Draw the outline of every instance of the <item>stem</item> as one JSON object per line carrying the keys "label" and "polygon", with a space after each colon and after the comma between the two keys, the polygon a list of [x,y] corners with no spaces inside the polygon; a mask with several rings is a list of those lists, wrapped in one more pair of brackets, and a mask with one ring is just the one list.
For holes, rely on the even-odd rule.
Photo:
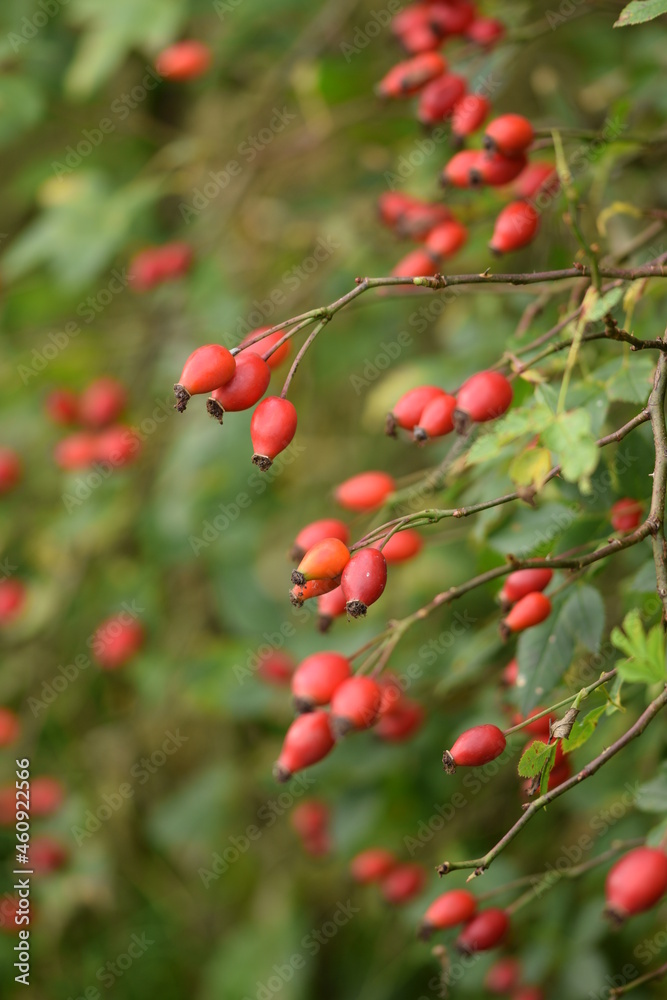
{"label": "stem", "polygon": [[591,776],[634,739],[641,735],[653,719],[667,704],[667,686],[656,699],[655,698],[634,724],[616,741],[601,754],[576,774],[551,791],[546,793],[528,805],[520,818],[489,852],[481,858],[459,862],[444,862],[436,869],[441,876],[455,870],[474,869],[473,878],[483,874],[533,816],[561,795]]}
{"label": "stem", "polygon": [[667,974],[667,962],[653,971],[649,972],[625,985],[618,987],[612,988],[609,994],[609,1000],[613,1000],[623,994],[628,992],[645,983],[653,980],[661,978]]}
{"label": "stem", "polygon": [[[293,378],[303,358],[318,335],[330,319],[325,317],[316,325],[307,338],[295,357],[284,383],[281,393],[281,398],[285,399]],[[276,344],[276,348],[280,345]]]}
{"label": "stem", "polygon": [[506,737],[515,733],[539,719],[550,714],[556,710],[577,700],[578,699],[583,700],[593,691],[604,684],[615,676],[617,671],[614,669],[603,674],[596,681],[572,695],[558,702],[537,714],[529,716],[522,722],[504,731]]}
{"label": "stem", "polygon": [[662,620],[664,628],[667,624],[667,554],[664,530],[664,521],[667,478],[667,434],[664,408],[667,385],[667,357],[663,354],[660,358],[656,372],[653,389],[649,398],[648,406],[655,446],[655,464],[653,476],[653,486],[649,518],[655,525],[653,536],[653,554],[656,571],[657,591],[663,605]]}

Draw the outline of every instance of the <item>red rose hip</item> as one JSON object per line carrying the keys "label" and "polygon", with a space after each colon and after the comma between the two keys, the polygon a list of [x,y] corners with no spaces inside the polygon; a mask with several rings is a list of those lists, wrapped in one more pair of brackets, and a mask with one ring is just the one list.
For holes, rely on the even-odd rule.
{"label": "red rose hip", "polygon": [[477,914],[467,925],[457,939],[456,946],[459,951],[465,954],[470,954],[491,949],[500,943],[506,935],[509,929],[509,917],[504,910],[496,908],[490,908]]}
{"label": "red rose hip", "polygon": [[337,688],[351,677],[351,668],[349,660],[344,656],[336,652],[317,652],[305,658],[298,666],[291,680],[291,688],[297,712],[310,712],[317,706],[323,706],[330,702]]}
{"label": "red rose hip", "polygon": [[629,498],[623,498],[612,505],[611,510],[611,524],[615,531],[632,531],[636,529],[641,522],[643,508],[643,504],[639,501]]}
{"label": "red rose hip", "polygon": [[341,483],[336,489],[334,495],[337,502],[346,509],[356,511],[370,511],[379,508],[395,490],[395,483],[393,478],[386,473],[378,471],[372,471],[357,475]]}
{"label": "red rose hip", "polygon": [[390,436],[396,436],[396,430],[397,426],[409,431],[413,430],[425,408],[431,401],[444,394],[444,390],[436,386],[430,385],[423,385],[408,391],[398,400],[386,418],[385,433]]}
{"label": "red rose hip", "polygon": [[445,392],[428,403],[420,417],[418,423],[414,428],[413,435],[415,440],[422,443],[429,439],[445,436],[454,430],[454,414],[457,407],[457,399]]}
{"label": "red rose hip", "polygon": [[294,562],[298,562],[302,559],[308,550],[325,539],[336,538],[347,545],[349,538],[349,529],[345,523],[336,518],[327,518],[312,522],[301,529],[294,541],[290,556]]}
{"label": "red rose hip", "polygon": [[273,769],[274,778],[280,782],[287,782],[294,773],[320,761],[329,753],[334,745],[334,741],[329,724],[329,715],[323,711],[314,711],[297,717],[287,731],[279,757]]}
{"label": "red rose hip", "polygon": [[296,585],[304,585],[308,580],[321,579],[331,580],[339,577],[350,559],[350,553],[346,545],[337,538],[326,538],[316,544],[306,552],[296,569],[292,573],[292,583]]}
{"label": "red rose hip", "polygon": [[331,729],[336,740],[351,731],[371,728],[377,719],[381,704],[382,692],[378,683],[370,677],[357,675],[346,680],[337,687],[331,699]]}
{"label": "red rose hip", "polygon": [[525,595],[514,605],[501,624],[501,633],[505,638],[511,633],[517,633],[541,623],[551,614],[551,603],[548,597],[539,591]]}
{"label": "red rose hip", "polygon": [[258,405],[252,416],[250,430],[254,453],[251,461],[262,471],[266,471],[271,465],[274,459],[291,443],[297,428],[297,413],[292,403],[282,397],[268,397]]}
{"label": "red rose hip", "polygon": [[222,424],[225,411],[241,411],[249,408],[259,401],[264,394],[270,382],[271,371],[267,363],[258,354],[241,352],[237,357],[235,370],[230,380],[224,385],[214,390],[207,402],[207,412]]}
{"label": "red rose hip", "polygon": [[494,254],[500,255],[520,249],[532,242],[536,235],[539,227],[539,215],[533,206],[524,201],[515,201],[504,207],[496,219],[492,238],[488,246]]}
{"label": "red rose hip", "polygon": [[396,905],[406,904],[421,892],[426,880],[424,871],[419,865],[406,863],[397,865],[381,882],[380,891],[387,902]]}
{"label": "red rose hip", "polygon": [[173,386],[177,401],[174,408],[183,413],[192,395],[209,393],[229,382],[235,372],[236,362],[229,350],[221,345],[210,344],[198,348],[190,355],[185,364],[178,383]]}
{"label": "red rose hip", "polygon": [[379,599],[385,589],[387,576],[387,565],[385,557],[379,550],[372,548],[366,548],[354,554],[343,570],[340,583],[343,592],[346,598],[346,608],[349,615],[354,618],[362,617],[366,615],[368,607]]}
{"label": "red rose hip", "polygon": [[396,859],[392,853],[382,848],[370,848],[356,855],[350,863],[350,871],[354,880],[361,884],[367,884],[381,880],[391,872],[397,865]]}
{"label": "red rose hip", "polygon": [[534,133],[531,123],[523,116],[516,114],[507,114],[499,117],[490,122],[485,132],[483,144],[485,148],[502,154],[508,157],[515,157],[524,152],[533,141]]}
{"label": "red rose hip", "polygon": [[418,935],[422,940],[428,940],[435,931],[455,926],[460,923],[467,923],[473,916],[476,910],[477,904],[476,898],[468,890],[457,889],[445,893],[438,897],[427,909],[419,928]]}
{"label": "red rose hip", "polygon": [[175,43],[162,51],[157,58],[155,65],[158,73],[165,78],[174,81],[180,82],[198,78],[207,72],[211,64],[212,58],[212,52],[208,46],[196,40],[184,40]]}
{"label": "red rose hip", "polygon": [[549,584],[553,576],[553,571],[548,568],[517,570],[508,576],[499,595],[501,602],[509,604],[513,604],[530,593],[543,591]]}
{"label": "red rose hip", "polygon": [[443,753],[443,768],[448,774],[453,774],[458,766],[480,766],[493,760],[502,754],[506,745],[506,740],[502,731],[493,724],[485,724],[471,728],[459,736],[450,750]]}
{"label": "red rose hip", "polygon": [[465,382],[457,394],[454,415],[455,428],[459,434],[465,432],[471,422],[476,423],[488,422],[504,414],[511,404],[513,396],[512,384],[500,373],[493,371],[483,371],[474,375]]}
{"label": "red rose hip", "polygon": [[607,876],[605,887],[606,907],[604,913],[618,925],[631,916],[649,910],[661,899],[667,889],[667,857],[661,849],[643,846],[629,851],[613,865]]}

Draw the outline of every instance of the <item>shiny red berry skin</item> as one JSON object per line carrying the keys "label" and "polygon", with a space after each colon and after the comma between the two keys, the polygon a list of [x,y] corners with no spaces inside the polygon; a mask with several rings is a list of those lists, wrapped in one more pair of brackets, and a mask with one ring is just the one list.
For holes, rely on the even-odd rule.
{"label": "shiny red berry skin", "polygon": [[457,401],[455,397],[444,393],[428,403],[421,415],[413,431],[414,439],[419,442],[423,442],[427,440],[444,436],[454,431],[454,413],[457,407]]}
{"label": "shiny red berry skin", "polygon": [[477,176],[479,165],[484,158],[484,154],[476,150],[462,150],[454,155],[445,166],[442,175],[442,183],[461,188],[470,188],[473,184],[473,177]]}
{"label": "shiny red berry skin", "polygon": [[262,471],[266,471],[271,465],[276,456],[288,447],[295,435],[297,424],[297,412],[290,400],[271,396],[259,403],[252,416],[250,430],[254,453],[252,461]]}
{"label": "shiny red berry skin", "polygon": [[92,644],[93,653],[100,667],[106,670],[115,670],[127,664],[139,651],[145,642],[145,634],[143,626],[137,621],[124,613],[104,620],[95,631]]}
{"label": "shiny red berry skin", "polygon": [[336,489],[334,495],[338,504],[346,509],[356,511],[370,511],[381,507],[388,498],[395,490],[395,483],[393,478],[386,473],[379,471],[372,471],[361,473],[341,483]]}
{"label": "shiny red berry skin", "polygon": [[611,524],[615,531],[621,531],[625,532],[634,530],[640,525],[643,511],[643,505],[640,501],[629,498],[623,498],[612,505],[610,513]]}
{"label": "shiny red berry skin", "polygon": [[302,585],[309,580],[328,580],[340,577],[350,558],[350,553],[346,545],[337,538],[326,538],[318,542],[307,551],[296,569],[292,573],[292,584]]}
{"label": "shiny red berry skin", "polygon": [[317,601],[318,611],[317,630],[322,633],[326,633],[330,627],[334,619],[345,614],[346,607],[346,599],[341,587],[339,586],[325,594],[318,596]]}
{"label": "shiny red berry skin", "polygon": [[57,778],[49,776],[39,776],[31,779],[30,794],[30,811],[33,817],[43,817],[51,815],[59,809],[64,799],[65,792],[62,784]]}
{"label": "shiny red berry skin", "polygon": [[554,165],[546,162],[535,162],[527,165],[512,184],[512,192],[517,199],[530,199],[542,193],[553,197],[559,190],[559,179]]}
{"label": "shiny red berry skin", "polygon": [[354,618],[365,617],[368,607],[380,598],[385,589],[387,577],[387,565],[385,557],[379,550],[372,548],[365,548],[354,554],[343,571],[341,578],[341,587],[346,598],[346,607],[348,615]]}
{"label": "shiny red berry skin", "polygon": [[509,994],[519,984],[522,972],[520,962],[514,957],[504,957],[495,962],[488,971],[484,980],[484,986],[488,991],[497,995]]}
{"label": "shiny red berry skin", "polygon": [[[243,346],[249,341],[271,327],[260,327],[247,334],[239,345],[242,349],[241,353],[252,353],[261,356],[265,354],[279,342],[285,334],[285,330],[281,330],[267,336],[248,346]],[[289,356],[291,349],[291,344],[288,339],[266,359],[266,363],[272,371],[279,367]],[[237,364],[239,357],[237,355]]]}
{"label": "shiny red berry skin", "polygon": [[196,40],[185,40],[176,43],[163,50],[156,59],[155,66],[158,73],[166,79],[179,82],[198,78],[207,72],[212,62],[212,52],[208,46]]}
{"label": "shiny red berry skin", "polygon": [[423,385],[410,390],[399,399],[387,416],[385,431],[389,436],[395,436],[397,426],[409,431],[413,430],[426,406],[434,399],[444,394],[444,390],[434,385]]}
{"label": "shiny red berry skin", "polygon": [[468,423],[483,423],[497,418],[505,413],[511,404],[513,396],[512,384],[500,373],[492,371],[483,371],[474,375],[465,382],[457,394],[456,400],[457,404],[454,416],[455,429],[460,433],[466,430]]}
{"label": "shiny red berry skin", "polygon": [[470,136],[479,129],[490,112],[492,104],[484,97],[477,94],[469,94],[464,96],[455,104],[452,115],[452,134],[460,139]]}
{"label": "shiny red berry skin", "polygon": [[523,116],[516,114],[507,114],[499,117],[490,122],[485,132],[483,143],[485,148],[502,154],[508,157],[515,157],[525,152],[532,142],[534,137],[534,132],[531,123]]}
{"label": "shiny red berry skin", "polygon": [[349,540],[349,527],[339,519],[327,518],[311,522],[299,531],[294,541],[290,555],[293,561],[299,562],[310,549],[319,542],[329,538],[337,538],[346,545]]}
{"label": "shiny red berry skin", "polygon": [[354,730],[362,730],[372,727],[378,717],[382,695],[381,688],[375,680],[368,676],[356,675],[344,681],[335,690],[330,702],[331,718],[330,723],[332,732],[337,739]]}
{"label": "shiny red berry skin", "polygon": [[383,98],[398,98],[407,97],[417,92],[432,80],[446,72],[447,64],[445,58],[436,52],[427,52],[395,65],[376,86],[376,93]]}
{"label": "shiny red berry skin", "polygon": [[0,495],[8,492],[14,488],[21,479],[22,471],[22,464],[16,452],[12,448],[0,446]]}
{"label": "shiny red berry skin", "polygon": [[59,841],[47,834],[43,834],[34,837],[30,842],[29,852],[30,867],[39,875],[46,875],[58,870],[64,866],[68,859],[68,852],[65,846]]}
{"label": "shiny red berry skin", "polygon": [[534,626],[545,620],[551,612],[551,602],[548,597],[540,592],[533,592],[522,598],[516,603],[502,622],[502,631],[508,633],[517,633]]}
{"label": "shiny red berry skin", "polygon": [[136,432],[130,427],[123,425],[117,425],[108,428],[95,437],[95,460],[103,463],[107,463],[115,467],[122,467],[137,458],[141,448],[141,440]]}
{"label": "shiny red berry skin", "polygon": [[316,711],[298,716],[290,726],[284,740],[280,755],[273,769],[274,778],[280,782],[287,782],[293,774],[320,761],[330,752],[334,745],[334,739],[331,732],[329,714],[323,711]]}
{"label": "shiny red berry skin", "polygon": [[387,742],[401,742],[410,738],[421,728],[424,720],[424,711],[421,705],[408,699],[402,699],[395,708],[381,715],[375,727],[374,732],[377,737]]}
{"label": "shiny red berry skin", "polygon": [[79,403],[79,415],[81,422],[94,429],[102,428],[115,421],[121,414],[126,404],[127,393],[124,386],[114,378],[108,377],[102,377],[89,384],[82,394]]}
{"label": "shiny red berry skin", "polygon": [[236,367],[231,379],[224,385],[214,390],[207,402],[207,412],[222,424],[224,412],[233,412],[245,410],[255,405],[264,394],[270,382],[271,370],[267,363],[257,354],[249,351],[239,353],[236,358]]}
{"label": "shiny red berry skin", "polygon": [[397,277],[434,277],[438,272],[438,263],[437,259],[423,249],[416,249],[406,255],[392,268],[391,275]]}
{"label": "shiny red berry skin", "polygon": [[483,47],[491,47],[504,37],[506,29],[502,22],[496,19],[488,17],[476,17],[467,28],[465,33],[467,38],[472,42]]}
{"label": "shiny red berry skin", "polygon": [[299,607],[307,600],[325,595],[339,586],[340,582],[339,578],[332,579],[310,580],[303,584],[295,584],[290,591],[290,600],[293,605]]}
{"label": "shiny red berry skin", "polygon": [[428,83],[421,92],[417,110],[417,118],[424,125],[435,125],[448,119],[451,115],[456,105],[466,93],[466,82],[462,77],[447,73]]}
{"label": "shiny red berry skin", "polygon": [[509,917],[505,911],[497,908],[489,908],[478,913],[466,926],[457,939],[456,946],[459,951],[466,954],[470,954],[491,949],[500,943],[506,935],[509,929]]}
{"label": "shiny red berry skin", "polygon": [[667,890],[667,857],[663,851],[657,848],[642,846],[630,851],[617,861],[609,871],[605,885],[605,893],[606,903],[605,914],[617,923],[621,923],[629,917],[652,908],[662,897]]}
{"label": "shiny red berry skin", "polygon": [[428,252],[441,259],[447,259],[456,254],[467,243],[468,233],[467,228],[456,220],[453,219],[442,223],[433,229],[426,238],[424,247]]}
{"label": "shiny red berry skin", "polygon": [[493,234],[489,246],[492,252],[498,255],[518,250],[532,242],[538,232],[539,224],[539,213],[526,201],[515,201],[504,207],[496,219]]}
{"label": "shiny red berry skin", "polygon": [[548,586],[553,576],[553,571],[548,568],[519,570],[509,574],[505,581],[500,595],[503,600],[509,603],[514,603],[530,593],[542,591]]}
{"label": "shiny red berry skin", "polygon": [[295,706],[298,712],[311,712],[315,707],[327,705],[340,685],[351,677],[351,667],[348,658],[336,652],[317,652],[305,658],[298,666],[291,680],[291,689]]}
{"label": "shiny red berry skin", "polygon": [[453,927],[461,923],[467,923],[475,914],[477,906],[477,900],[469,891],[461,889],[455,889],[441,895],[429,906],[425,913],[419,928],[418,935],[422,940],[428,940],[435,931]]}
{"label": "shiny red berry skin", "polygon": [[424,871],[419,865],[412,863],[404,863],[396,866],[380,883],[380,891],[385,900],[392,905],[401,905],[406,904],[420,894],[426,882],[426,877]]}
{"label": "shiny red berry skin", "polygon": [[527,160],[523,154],[519,154],[515,157],[510,157],[498,152],[493,152],[489,154],[480,154],[476,163],[470,169],[470,181],[473,186],[487,185],[493,187],[503,186],[516,179],[526,166]]}
{"label": "shiny red berry skin", "polygon": [[257,674],[265,682],[279,686],[286,686],[290,685],[293,674],[296,668],[296,664],[293,658],[286,652],[279,650],[271,650],[268,654],[260,657],[257,666]]}
{"label": "shiny red berry skin", "polygon": [[392,853],[382,848],[370,848],[356,855],[350,862],[350,871],[354,880],[361,884],[367,884],[384,879],[397,865],[396,859]]}
{"label": "shiny red berry skin", "polygon": [[66,389],[55,389],[50,392],[45,401],[45,410],[48,418],[55,424],[59,426],[69,426],[77,421],[79,413],[79,407],[77,395],[72,390]]}
{"label": "shiny red berry skin", "polygon": [[[412,559],[423,549],[423,540],[421,535],[413,529],[406,529],[394,534],[382,547],[382,552],[388,565],[399,563]],[[378,548],[382,543],[381,539],[370,547]]]}
{"label": "shiny red berry skin", "polygon": [[453,774],[458,766],[480,766],[493,760],[502,754],[506,746],[506,740],[502,731],[493,724],[484,724],[470,729],[459,736],[449,751],[445,751],[443,755],[443,768],[448,774]]}
{"label": "shiny red berry skin", "polygon": [[178,383],[174,386],[177,402],[175,407],[180,413],[185,410],[188,400],[192,395],[210,393],[229,382],[234,374],[236,366],[235,360],[228,349],[220,345],[210,344],[198,348],[190,355],[185,364]]}
{"label": "shiny red berry skin", "polygon": [[21,727],[20,721],[15,712],[8,708],[4,707],[0,707],[0,747],[6,747],[17,741],[20,735]]}
{"label": "shiny red berry skin", "polygon": [[0,580],[0,627],[11,623],[20,615],[24,608],[27,597],[27,591],[23,582],[15,578],[7,578]]}

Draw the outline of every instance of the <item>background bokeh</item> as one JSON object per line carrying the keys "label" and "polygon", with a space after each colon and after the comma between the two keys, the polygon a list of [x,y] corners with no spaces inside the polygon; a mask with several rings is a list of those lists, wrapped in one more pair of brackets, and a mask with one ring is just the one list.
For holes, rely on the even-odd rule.
{"label": "background bokeh", "polygon": [[[385,624],[524,546],[563,509],[578,503],[577,523],[546,539],[555,552],[609,531],[606,512],[618,495],[649,496],[652,453],[646,428],[621,447],[633,458],[614,467],[614,448],[604,459],[613,483],[585,502],[572,485],[550,485],[538,510],[512,508],[433,527],[420,559],[393,571],[385,596],[362,623],[338,622],[326,638],[315,634],[312,611],[290,609],[287,551],[302,524],[333,512],[332,487],[356,471],[380,467],[406,479],[442,458],[444,445],[422,452],[382,436],[383,414],[402,391],[427,379],[451,387],[503,353],[532,294],[520,289],[464,290],[441,308],[429,297],[362,297],[325,330],[299,370],[291,395],[300,415],[296,442],[264,477],[250,464],[249,414],[232,414],[220,428],[195,398],[183,417],[173,412],[171,388],[187,355],[202,342],[236,343],[251,329],[331,301],[353,286],[355,275],[388,273],[405,250],[377,223],[375,201],[392,184],[424,197],[440,197],[436,179],[451,150],[447,141],[429,145],[406,104],[381,105],[372,88],[401,52],[386,27],[368,33],[381,4],[351,0],[218,0],[4,0],[0,12],[1,273],[0,442],[19,450],[25,469],[20,487],[0,500],[2,567],[27,582],[29,604],[20,619],[1,633],[0,702],[19,712],[24,729],[18,749],[3,751],[2,781],[13,782],[14,757],[30,757],[33,775],[55,775],[67,790],[62,809],[33,827],[56,835],[69,850],[66,867],[33,883],[32,998],[105,997],[408,1000],[436,996],[437,962],[413,932],[424,907],[442,888],[432,873],[438,861],[482,854],[520,813],[520,788],[512,762],[474,785],[442,775],[440,753],[465,726],[502,717],[498,675],[513,653],[497,640],[494,588],[484,588],[407,633],[391,663],[399,675],[416,663],[410,693],[429,710],[424,728],[407,744],[383,744],[368,733],[349,739],[302,781],[277,787],[270,771],[292,715],[288,691],[261,682],[255,652],[263,643],[288,648],[297,659],[318,648],[353,652]],[[510,27],[509,40],[489,55],[463,53],[460,66],[470,81],[493,74],[496,110],[519,110],[540,124],[649,133],[661,127],[667,110],[665,26],[611,30],[621,3],[485,5]],[[588,998],[629,961],[646,971],[633,949],[663,929],[651,961],[665,959],[665,904],[613,938],[601,917],[603,871],[563,885],[517,914],[512,940],[531,981],[547,984],[548,998]],[[654,821],[630,807],[636,781],[651,777],[664,746],[664,727],[659,723],[618,761],[541,815],[484,878],[480,891],[556,863],[587,833],[601,852],[614,838],[642,836]],[[55,386],[79,390],[102,374],[119,378],[131,393],[127,419],[143,438],[138,460],[105,476],[60,471],[52,453],[63,432],[46,419],[43,400]],[[575,174],[589,231],[602,208],[618,201],[653,209],[665,203],[664,147],[643,148],[631,141],[582,147]],[[377,843],[424,865],[429,877],[421,898],[402,909],[351,883],[346,864],[355,852]],[[130,605],[148,632],[143,651],[121,672],[102,672],[90,658],[90,637],[101,620]],[[141,296],[125,278],[132,254],[171,238],[189,242],[196,257],[189,276]],[[202,38],[214,49],[214,68],[192,84],[144,84],[158,51],[178,37]],[[576,250],[559,202],[544,220],[539,241],[511,259],[514,271],[569,266]],[[471,237],[453,270],[477,272],[492,264],[487,245],[498,197],[453,194]],[[331,805],[333,850],[320,860],[305,855],[288,819],[292,806],[307,794]],[[647,542],[595,577],[613,624],[637,599],[636,574],[651,557]],[[507,488],[506,468],[499,464],[465,489],[455,483],[440,504],[487,498]],[[13,983],[14,937],[0,935],[0,996],[24,995]],[[661,291],[657,287],[640,302],[637,321],[649,337],[660,334]],[[605,248],[616,251],[640,229],[638,219],[621,212],[610,221]],[[489,958],[466,967],[457,990],[476,998]],[[12,887],[12,834],[0,832],[2,892]],[[535,336],[556,322],[564,298],[549,301],[530,327]],[[583,753],[598,751],[626,726],[619,712]],[[304,962],[275,992],[265,983],[295,955]],[[125,971],[97,973],[127,953],[134,934],[143,943]],[[117,805],[94,832],[84,826],[108,796]],[[348,914],[330,940],[309,938],[338,913]],[[612,403],[611,429],[638,409],[631,401]],[[104,118],[114,124],[98,144],[89,141]],[[590,356],[600,365],[619,351],[602,347]],[[440,807],[448,818],[436,833],[428,825]],[[215,854],[235,859],[211,877]],[[639,399],[650,373],[641,360]],[[665,252],[659,234],[649,255]],[[457,790],[465,805],[447,807]]]}

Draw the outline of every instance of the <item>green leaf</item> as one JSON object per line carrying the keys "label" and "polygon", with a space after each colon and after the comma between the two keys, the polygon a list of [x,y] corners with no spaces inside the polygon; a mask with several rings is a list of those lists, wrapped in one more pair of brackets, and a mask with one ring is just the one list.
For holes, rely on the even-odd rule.
{"label": "green leaf", "polygon": [[667,0],[632,0],[622,11],[613,27],[630,26],[647,22],[667,13]]}
{"label": "green leaf", "polygon": [[0,144],[4,145],[14,140],[40,120],[43,115],[46,105],[42,94],[35,82],[26,76],[12,75],[7,74],[0,77]]}
{"label": "green leaf", "polygon": [[544,484],[547,476],[552,467],[551,453],[546,448],[533,447],[520,452],[513,460],[509,469],[509,475],[513,482],[522,486],[533,486],[539,490]]}
{"label": "green leaf", "polygon": [[647,634],[644,630],[639,609],[635,608],[627,614],[622,624],[622,629],[614,628],[611,633],[610,640],[615,647],[625,654],[626,658],[618,661],[616,665],[619,675],[624,681],[651,684],[663,681],[667,675],[665,659],[665,641],[661,625],[655,625]]}
{"label": "green leaf", "polygon": [[553,749],[538,739],[537,739],[526,749],[521,758],[518,765],[518,773],[520,777],[529,778],[538,776],[542,771]]}
{"label": "green leaf", "polygon": [[580,408],[559,414],[542,433],[542,442],[554,454],[555,462],[561,465],[563,478],[568,481],[578,483],[584,492],[589,486],[590,476],[597,466],[600,455],[591,426],[591,417],[587,410]]}
{"label": "green leaf", "polygon": [[591,322],[603,319],[605,315],[611,311],[622,299],[624,292],[623,288],[616,288],[611,290],[596,300],[588,311],[586,318],[588,322]]}
{"label": "green leaf", "polygon": [[589,586],[582,586],[573,591],[560,603],[556,603],[549,618],[541,624],[522,633],[517,646],[517,655],[519,666],[518,686],[522,691],[520,710],[525,715],[533,708],[555,687],[571,664],[577,642],[593,653],[598,650],[604,626],[604,605],[598,591]]}
{"label": "green leaf", "polygon": [[663,762],[654,778],[640,786],[637,791],[635,805],[641,811],[652,813],[660,813],[667,812],[667,762]]}
{"label": "green leaf", "polygon": [[466,461],[466,465],[474,465],[496,457],[500,449],[514,442],[527,434],[535,435],[548,425],[552,417],[548,407],[542,404],[513,409],[505,416],[494,423],[493,428],[476,440],[469,450]]}
{"label": "green leaf", "polygon": [[591,378],[605,386],[605,392],[610,400],[640,404],[646,401],[650,392],[655,368],[654,360],[649,356],[649,352],[634,353],[631,358],[619,357],[608,362],[593,372]]}
{"label": "green leaf", "polygon": [[606,710],[606,703],[588,712],[585,716],[578,718],[575,722],[569,737],[561,742],[564,752],[568,753],[585,744],[594,733],[599,720]]}

